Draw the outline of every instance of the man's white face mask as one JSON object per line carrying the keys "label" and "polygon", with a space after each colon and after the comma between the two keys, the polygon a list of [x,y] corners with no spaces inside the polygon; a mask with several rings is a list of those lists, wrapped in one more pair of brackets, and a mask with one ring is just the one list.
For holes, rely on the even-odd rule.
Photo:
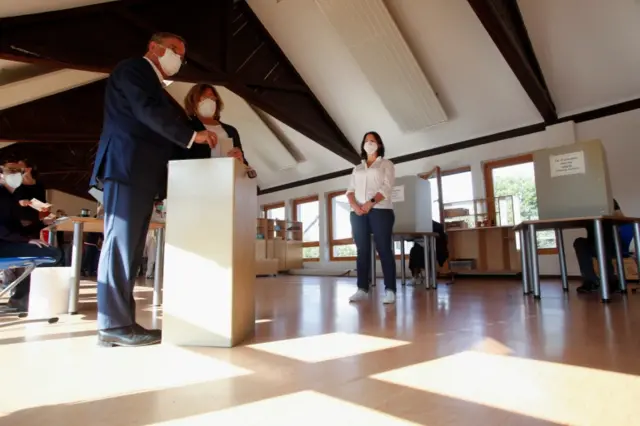
{"label": "man's white face mask", "polygon": [[165,51],[163,56],[158,57],[160,65],[165,75],[170,76],[177,74],[181,67],[182,63],[182,58],[171,49],[165,46]]}

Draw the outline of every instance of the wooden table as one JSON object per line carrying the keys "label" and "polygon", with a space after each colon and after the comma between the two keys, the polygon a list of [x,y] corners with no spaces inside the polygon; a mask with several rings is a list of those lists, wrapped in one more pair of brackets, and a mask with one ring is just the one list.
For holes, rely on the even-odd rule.
{"label": "wooden table", "polygon": [[632,217],[604,216],[591,216],[585,217],[523,221],[514,228],[520,235],[523,291],[525,295],[533,292],[534,298],[541,299],[536,232],[542,230],[554,230],[556,235],[556,241],[558,249],[560,268],[563,290],[568,293],[568,280],[562,231],[566,229],[585,228],[592,225],[595,231],[597,256],[600,273],[600,284],[602,300],[605,304],[610,300],[608,275],[606,266],[609,259],[603,237],[603,224],[612,224],[614,228],[614,241],[616,249],[616,259],[620,284],[620,288],[623,293],[628,292],[624,270],[623,258],[618,229],[620,225],[633,223],[634,227],[634,238],[636,247],[640,247],[640,218]]}
{"label": "wooden table", "polygon": [[[66,231],[73,232],[70,285],[69,306],[68,310],[69,314],[77,314],[78,310],[78,302],[80,285],[81,269],[83,246],[83,232],[91,232],[104,233],[104,220],[100,218],[96,218],[73,216],[58,220],[54,225],[50,227],[50,241],[56,231]],[[161,296],[163,276],[164,252],[164,230],[165,224],[158,222],[151,222],[149,229],[156,231],[157,235],[156,258],[154,276],[153,306],[161,306]]]}
{"label": "wooden table", "polygon": [[[400,256],[401,264],[401,284],[406,286],[405,257],[406,259],[404,242],[408,240],[414,240],[422,239],[424,246],[425,268],[425,278],[426,290],[432,287],[437,290],[437,273],[436,250],[436,239],[439,235],[434,232],[412,232],[394,231],[392,235],[392,242],[400,241],[401,245],[401,252]],[[373,270],[375,278],[375,248],[373,251]],[[395,247],[394,249],[394,259],[395,257]]]}

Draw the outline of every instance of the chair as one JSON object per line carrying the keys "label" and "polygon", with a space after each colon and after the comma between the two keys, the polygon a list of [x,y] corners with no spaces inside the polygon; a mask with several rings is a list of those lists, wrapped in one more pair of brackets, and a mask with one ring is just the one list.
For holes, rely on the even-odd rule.
{"label": "chair", "polygon": [[[55,258],[45,257],[13,257],[11,258],[0,258],[0,270],[19,268],[25,268],[24,272],[12,282],[8,284],[5,288],[0,291],[0,297],[9,292],[30,275],[35,268],[44,264],[52,264],[56,262]],[[32,323],[37,322],[47,322],[50,324],[56,323],[59,319],[57,317],[38,319],[23,319],[27,317],[28,313],[24,312],[19,312],[15,309],[10,308],[3,304],[0,304],[0,317],[16,316],[21,319],[16,321],[0,324],[0,328],[18,324]]]}

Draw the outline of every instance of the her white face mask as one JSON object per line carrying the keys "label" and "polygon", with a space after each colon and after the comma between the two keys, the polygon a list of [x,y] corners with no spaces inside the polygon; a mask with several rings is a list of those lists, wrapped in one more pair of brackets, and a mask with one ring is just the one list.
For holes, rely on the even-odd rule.
{"label": "her white face mask", "polygon": [[159,57],[159,62],[162,69],[166,76],[172,76],[176,74],[180,69],[182,64],[182,60],[180,56],[174,52],[170,48],[166,48],[163,56]]}
{"label": "her white face mask", "polygon": [[378,146],[375,142],[367,141],[364,145],[364,151],[369,155],[371,155],[378,151]]}
{"label": "her white face mask", "polygon": [[21,173],[12,173],[10,174],[4,174],[4,180],[7,185],[15,189],[21,186],[23,181],[23,177]]}
{"label": "her white face mask", "polygon": [[212,99],[208,98],[201,101],[198,105],[197,110],[198,114],[202,117],[213,117],[215,113],[217,108],[217,103]]}

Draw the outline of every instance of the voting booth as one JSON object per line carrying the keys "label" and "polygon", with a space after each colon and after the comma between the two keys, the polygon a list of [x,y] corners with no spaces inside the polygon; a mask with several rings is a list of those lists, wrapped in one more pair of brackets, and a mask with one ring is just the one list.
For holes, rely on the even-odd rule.
{"label": "voting booth", "polygon": [[173,161],[169,163],[167,205],[165,252],[163,317],[163,343],[188,346],[233,347],[253,334],[255,323],[255,300],[254,296],[255,266],[254,246],[256,227],[257,193],[256,180],[247,178],[245,165],[233,158],[210,158],[212,159]]}
{"label": "voting booth", "polygon": [[573,217],[579,217],[609,215],[613,213],[613,197],[610,183],[605,150],[600,140],[593,140],[537,151],[533,153],[536,189],[539,215],[539,219],[561,219]]}
{"label": "voting booth", "polygon": [[405,176],[396,178],[392,194],[392,199],[395,216],[394,232],[432,232],[433,228],[432,223],[432,210],[431,189],[429,181],[416,176]]}

